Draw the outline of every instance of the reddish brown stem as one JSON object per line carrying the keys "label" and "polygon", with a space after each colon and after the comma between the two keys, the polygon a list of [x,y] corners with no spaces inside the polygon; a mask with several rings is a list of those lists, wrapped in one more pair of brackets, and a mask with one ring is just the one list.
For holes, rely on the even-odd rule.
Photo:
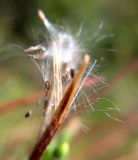
{"label": "reddish brown stem", "polygon": [[43,91],[38,91],[36,92],[35,92],[29,96],[26,96],[19,99],[5,104],[1,104],[0,107],[0,113],[4,113],[13,109],[23,106],[31,104],[36,101],[37,98],[43,95]]}
{"label": "reddish brown stem", "polygon": [[55,135],[59,129],[62,124],[63,124],[66,117],[69,109],[71,105],[73,98],[79,85],[79,83],[84,73],[85,72],[89,62],[89,56],[85,54],[84,59],[82,66],[81,66],[79,71],[76,75],[74,79],[68,89],[56,110],[52,118],[52,120],[51,122],[39,140],[37,144],[36,144],[30,157],[29,160],[39,160],[47,147],[52,139]]}

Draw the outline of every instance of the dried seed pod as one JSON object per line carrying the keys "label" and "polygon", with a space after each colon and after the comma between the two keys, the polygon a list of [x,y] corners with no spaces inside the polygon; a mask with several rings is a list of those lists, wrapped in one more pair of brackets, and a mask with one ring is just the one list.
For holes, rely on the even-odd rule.
{"label": "dried seed pod", "polygon": [[43,60],[47,57],[42,53],[41,52],[38,54],[36,54],[32,56],[31,57],[39,61],[45,61]]}

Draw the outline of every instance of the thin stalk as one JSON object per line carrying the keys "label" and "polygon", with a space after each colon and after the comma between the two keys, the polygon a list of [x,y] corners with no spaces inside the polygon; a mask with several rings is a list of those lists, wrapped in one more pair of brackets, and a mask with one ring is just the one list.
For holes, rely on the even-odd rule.
{"label": "thin stalk", "polygon": [[61,101],[54,114],[52,118],[51,122],[47,128],[34,147],[34,148],[29,158],[29,160],[39,160],[43,154],[45,150],[48,146],[52,139],[55,135],[63,123],[68,113],[68,111],[72,103],[72,101],[79,86],[80,80],[81,82],[82,77],[86,70],[89,63],[89,59],[90,59],[88,55],[85,55],[83,61],[83,62],[79,70],[74,79],[70,85],[64,96]]}

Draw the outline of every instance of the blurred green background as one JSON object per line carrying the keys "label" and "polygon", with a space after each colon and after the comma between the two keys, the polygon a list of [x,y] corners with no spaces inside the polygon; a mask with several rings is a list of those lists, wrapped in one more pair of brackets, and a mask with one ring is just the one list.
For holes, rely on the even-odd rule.
{"label": "blurred green background", "polygon": [[[24,54],[23,49],[39,43],[43,41],[46,34],[45,28],[37,16],[37,10],[42,9],[50,21],[58,25],[67,27],[73,34],[77,32],[82,25],[82,33],[79,40],[86,45],[93,58],[97,58],[100,68],[98,72],[111,86],[99,96],[105,99],[101,101],[97,104],[100,109],[112,106],[113,104],[106,101],[106,97],[118,106],[122,111],[110,113],[111,117],[105,116],[104,112],[92,112],[90,109],[88,113],[83,112],[83,117],[81,121],[83,125],[78,133],[70,138],[65,139],[69,142],[70,150],[67,156],[62,159],[81,160],[134,160],[138,159],[138,155],[137,151],[138,147],[138,90],[138,44],[138,5],[137,0],[123,0],[119,1],[113,0],[78,0],[74,1],[60,0],[10,0],[1,0],[0,3],[0,110],[7,103],[14,101],[37,92],[43,88],[43,82],[40,74],[34,65]],[[41,108],[34,108],[35,104],[30,104],[7,111],[0,113],[0,159],[5,160],[26,160],[37,138],[38,132],[41,125],[42,117]],[[33,115],[29,120],[24,118],[25,112],[34,107]],[[60,150],[61,142],[53,142],[55,147]],[[125,121],[123,123],[112,119],[113,116]],[[46,154],[44,160],[48,159]],[[100,24],[104,25],[99,29]]]}

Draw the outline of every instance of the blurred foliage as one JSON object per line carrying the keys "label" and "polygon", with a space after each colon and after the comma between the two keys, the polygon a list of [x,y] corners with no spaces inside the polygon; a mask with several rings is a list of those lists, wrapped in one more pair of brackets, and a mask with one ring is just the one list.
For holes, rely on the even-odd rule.
{"label": "blurred foliage", "polygon": [[[119,1],[113,0],[74,0],[28,0],[1,0],[0,3],[0,82],[0,103],[9,102],[13,100],[29,94],[43,87],[41,76],[34,65],[24,56],[23,48],[39,43],[43,40],[46,33],[45,28],[37,16],[37,10],[42,8],[50,21],[58,25],[62,25],[68,28],[73,34],[78,32],[81,25],[82,27],[82,33],[80,37],[80,41],[85,43],[93,57],[99,59],[102,74],[105,79],[110,79],[116,75],[124,67],[131,63],[137,58],[138,50],[138,20],[138,9],[137,0],[123,0]],[[96,129],[91,133],[84,136],[83,133],[73,140],[71,147],[71,159],[84,159],[109,160],[114,159],[122,155],[129,154],[137,148],[138,132],[137,126],[135,126],[135,132],[130,133],[127,132],[131,127],[113,121],[108,117],[107,117],[101,112],[91,112],[84,117],[86,119],[91,127],[95,126],[103,129]],[[31,149],[35,142],[42,118],[39,109],[36,109],[34,116],[28,120],[24,119],[24,113],[33,106],[27,106],[12,111],[3,115],[0,115],[0,159],[6,159],[10,160],[17,159],[26,159]],[[122,118],[132,112],[137,112],[137,89],[138,75],[130,76],[122,82],[109,93],[104,96],[109,99],[122,109],[122,110],[119,114]],[[100,157],[97,153],[104,148],[104,145],[96,148],[96,144],[101,142],[104,140],[104,136],[110,135],[115,128],[117,128],[122,133],[124,133],[120,139],[120,143],[115,149],[110,150]],[[68,152],[68,140],[63,141],[60,145],[55,139],[54,149],[48,150],[46,151],[49,152],[55,153],[60,156],[61,152]],[[104,108],[112,104],[104,100],[98,104]],[[99,29],[101,22],[104,26],[100,29]],[[94,38],[94,36],[98,31],[98,37]],[[117,117],[119,113],[113,113]],[[111,139],[118,139],[118,137],[113,138]],[[121,131],[123,127],[125,131]],[[123,138],[125,142],[121,141]],[[108,123],[110,119],[110,124]]]}
{"label": "blurred foliage", "polygon": [[[111,39],[107,39],[106,41],[99,43],[100,47],[96,46],[97,53],[93,52],[99,56],[105,56],[111,60],[117,59],[121,64],[122,59],[125,61],[129,61],[129,59],[134,57],[137,53],[138,32],[138,28],[137,15],[138,17],[137,8],[137,1],[135,0],[131,1],[127,0],[123,0],[119,2],[112,0],[96,1],[86,0],[84,4],[81,0],[76,0],[75,2],[63,0],[43,0],[39,1],[37,0],[23,1],[11,0],[0,1],[0,8],[1,6],[0,15],[1,20],[0,25],[0,34],[2,38],[0,40],[1,44],[9,43],[17,42],[26,43],[30,42],[30,44],[34,43],[38,39],[34,39],[35,34],[41,35],[44,34],[44,29],[43,25],[39,21],[37,17],[37,12],[38,8],[42,8],[46,13],[46,14],[52,22],[58,23],[62,21],[68,26],[72,29],[74,28],[78,29],[83,22],[84,24],[83,32],[89,32],[88,37],[83,37],[86,39],[91,38],[96,31],[99,24],[102,22],[104,23],[102,31],[107,35],[112,33],[116,36]],[[114,53],[109,52],[109,49],[114,49],[118,51]]]}

